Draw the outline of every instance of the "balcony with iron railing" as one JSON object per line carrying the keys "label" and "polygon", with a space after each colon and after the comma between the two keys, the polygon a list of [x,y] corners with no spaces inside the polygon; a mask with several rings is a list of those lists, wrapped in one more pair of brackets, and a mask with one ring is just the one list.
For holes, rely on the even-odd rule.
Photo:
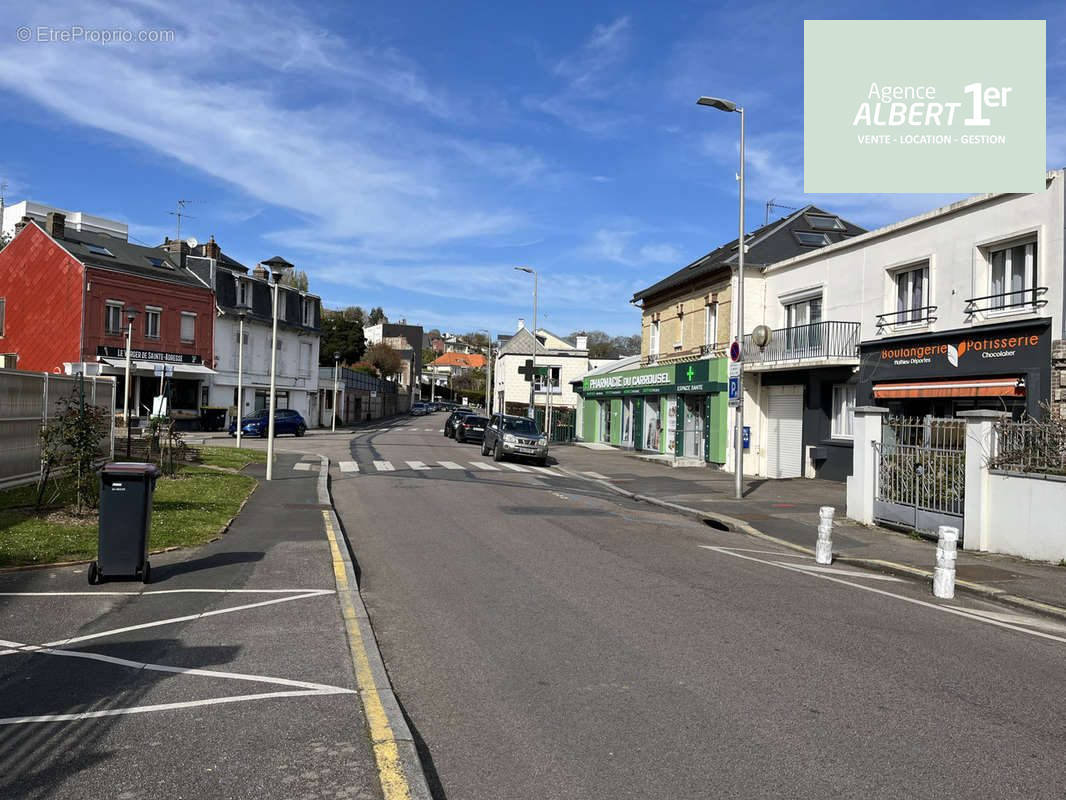
{"label": "balcony with iron railing", "polygon": [[876,325],[877,333],[883,333],[888,330],[906,326],[917,326],[935,322],[937,318],[936,314],[938,307],[934,305],[930,305],[900,310],[876,315]]}
{"label": "balcony with iron railing", "polygon": [[640,366],[666,365],[698,360],[703,358],[724,356],[728,348],[727,342],[701,345],[683,350],[678,350],[668,353],[648,354],[641,357]]}
{"label": "balcony with iron railing", "polygon": [[1006,313],[1028,309],[1037,310],[1046,306],[1048,302],[1046,295],[1048,291],[1048,287],[1034,287],[967,299],[964,312],[969,320],[979,314],[996,313]]}
{"label": "balcony with iron railing", "polygon": [[761,367],[777,369],[819,363],[849,365],[857,364],[859,359],[860,322],[823,321],[818,323],[773,330],[767,343],[762,348],[755,344],[751,334],[745,335],[742,348],[743,358],[746,368],[757,370]]}

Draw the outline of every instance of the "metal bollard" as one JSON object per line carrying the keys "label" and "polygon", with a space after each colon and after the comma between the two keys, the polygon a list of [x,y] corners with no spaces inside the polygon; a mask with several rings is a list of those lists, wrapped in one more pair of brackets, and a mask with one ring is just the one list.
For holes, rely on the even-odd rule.
{"label": "metal bollard", "polygon": [[958,529],[951,526],[938,526],[938,541],[936,553],[936,564],[933,576],[933,593],[937,598],[952,599],[954,595],[958,534]]}
{"label": "metal bollard", "polygon": [[819,512],[819,521],[815,559],[818,564],[828,565],[832,564],[832,544],[831,539],[833,520],[835,511],[834,507],[822,506]]}

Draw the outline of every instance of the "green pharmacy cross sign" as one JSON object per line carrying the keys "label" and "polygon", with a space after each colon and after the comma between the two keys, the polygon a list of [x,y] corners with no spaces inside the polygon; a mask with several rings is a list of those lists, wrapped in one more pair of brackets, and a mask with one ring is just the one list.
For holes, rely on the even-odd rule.
{"label": "green pharmacy cross sign", "polygon": [[695,375],[695,371],[693,366],[689,364],[686,374],[687,379],[690,384],[693,380]]}
{"label": "green pharmacy cross sign", "polygon": [[518,373],[524,376],[525,382],[531,382],[534,375],[541,377],[547,377],[549,367],[543,366],[534,368],[532,359],[527,359],[522,367],[518,368]]}

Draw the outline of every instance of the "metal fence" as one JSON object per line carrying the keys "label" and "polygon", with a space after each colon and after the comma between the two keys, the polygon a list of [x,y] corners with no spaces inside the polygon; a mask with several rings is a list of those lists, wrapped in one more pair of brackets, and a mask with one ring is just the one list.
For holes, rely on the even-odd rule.
{"label": "metal fence", "polygon": [[[38,478],[41,463],[40,434],[42,427],[59,412],[62,399],[77,399],[79,390],[79,377],[0,369],[0,487],[30,483]],[[109,418],[113,421],[115,407],[115,380],[111,377],[84,377],[85,403],[105,408]],[[112,428],[101,441],[101,456],[112,457],[113,422]]]}
{"label": "metal fence", "polygon": [[943,523],[961,528],[965,502],[965,424],[962,420],[927,418],[887,418],[882,425],[882,442],[875,446],[877,477],[874,512],[877,519],[931,532]]}
{"label": "metal fence", "polygon": [[1019,421],[1006,420],[995,425],[992,452],[988,461],[989,468],[1014,472],[1051,475],[1066,475],[1066,420],[1052,418],[1050,414],[1046,421],[1027,420]]}
{"label": "metal fence", "polygon": [[860,336],[860,322],[824,321],[816,323],[774,330],[768,343],[763,347],[755,346],[751,334],[745,335],[743,345],[743,358],[747,363],[768,363],[806,359],[821,359],[828,358],[857,359]]}

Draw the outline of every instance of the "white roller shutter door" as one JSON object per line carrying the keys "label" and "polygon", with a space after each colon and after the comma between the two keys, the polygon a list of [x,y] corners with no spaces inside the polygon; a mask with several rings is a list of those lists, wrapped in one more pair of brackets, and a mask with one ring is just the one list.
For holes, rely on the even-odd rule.
{"label": "white roller shutter door", "polygon": [[769,387],[768,425],[767,430],[767,475],[772,478],[792,478],[801,476],[802,460],[802,430],[803,386],[798,386]]}

